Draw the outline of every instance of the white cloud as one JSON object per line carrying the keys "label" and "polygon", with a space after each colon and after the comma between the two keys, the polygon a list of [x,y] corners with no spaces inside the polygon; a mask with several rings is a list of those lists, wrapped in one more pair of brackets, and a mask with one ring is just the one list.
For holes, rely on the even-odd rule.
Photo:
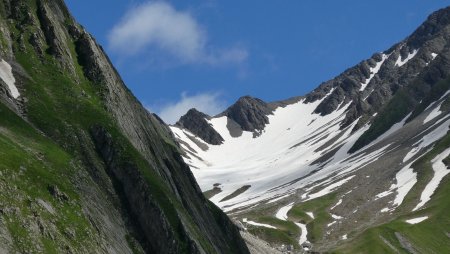
{"label": "white cloud", "polygon": [[213,65],[231,63],[239,63],[245,61],[248,56],[248,52],[244,48],[234,47],[227,49],[216,49],[207,43],[207,34],[189,12],[176,10],[168,2],[152,1],[134,7],[127,12],[120,22],[113,27],[108,36],[109,46],[119,54],[127,56],[139,54],[148,49],[157,49],[171,55],[184,63],[200,63]]}
{"label": "white cloud", "polygon": [[178,121],[180,117],[186,113],[190,108],[195,108],[199,111],[207,114],[212,116],[217,114],[221,112],[225,109],[226,105],[225,101],[220,98],[220,93],[204,93],[191,96],[188,96],[187,93],[182,93],[179,101],[175,102],[168,103],[162,106],[158,106],[154,107],[157,113],[165,122],[169,124],[173,124]]}

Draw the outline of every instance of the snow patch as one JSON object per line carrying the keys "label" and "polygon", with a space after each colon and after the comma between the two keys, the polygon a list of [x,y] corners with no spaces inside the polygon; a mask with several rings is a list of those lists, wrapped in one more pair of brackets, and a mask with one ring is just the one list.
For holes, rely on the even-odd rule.
{"label": "snow patch", "polygon": [[299,244],[300,246],[305,242],[307,241],[307,228],[305,224],[299,223],[295,223],[300,229],[301,230],[301,234],[299,240]]}
{"label": "snow patch", "polygon": [[435,191],[438,187],[441,181],[446,175],[450,173],[450,171],[447,167],[443,162],[444,159],[450,155],[450,147],[443,152],[435,157],[435,158],[431,160],[432,166],[434,172],[434,176],[426,186],[422,192],[419,204],[412,210],[415,211],[419,209],[427,203],[431,198],[431,197]]}
{"label": "snow patch", "polygon": [[7,85],[10,92],[13,97],[13,98],[17,99],[20,95],[20,94],[16,86],[15,85],[15,79],[12,72],[12,68],[6,61],[2,59],[0,62],[0,77],[6,84]]}
{"label": "snow patch", "polygon": [[293,202],[289,204],[280,208],[277,212],[275,216],[277,218],[281,220],[286,221],[288,218],[287,214],[292,208],[294,204]]}
{"label": "snow patch", "polygon": [[401,67],[402,66],[415,57],[418,52],[418,50],[414,50],[411,54],[410,52],[407,57],[403,60],[402,61],[401,56],[400,54],[395,64],[395,66]]}
{"label": "snow patch", "polygon": [[267,224],[260,223],[249,220],[248,221],[245,217],[243,220],[244,223],[255,226],[260,227],[264,227],[273,229],[277,229],[277,227]]}
{"label": "snow patch", "polygon": [[[294,204],[295,203],[291,203],[287,205],[280,208],[277,212],[275,216],[277,218],[281,220],[286,221],[288,218],[287,214],[292,208]],[[299,240],[299,245],[300,245],[307,241],[307,229],[305,224],[299,223],[295,223],[300,229],[301,230],[301,234]]]}
{"label": "snow patch", "polygon": [[439,55],[436,53],[431,53],[432,59],[433,60]]}
{"label": "snow patch", "polygon": [[385,191],[380,193],[375,196],[375,200],[377,200],[381,198],[385,197],[392,194],[391,188],[394,188],[392,186],[391,187],[388,191]]}
{"label": "snow patch", "polygon": [[442,124],[426,135],[422,137],[419,141],[415,143],[413,148],[407,153],[403,160],[403,162],[405,162],[409,160],[413,157],[420,151],[424,148],[427,147],[432,144],[446,135],[448,130],[449,130],[450,120],[447,120]]}
{"label": "snow patch", "polygon": [[424,120],[423,123],[425,124],[430,121],[437,117],[438,116],[443,112],[441,111],[440,110],[441,106],[443,102],[441,102],[438,106],[433,109]]}
{"label": "snow patch", "polygon": [[332,210],[338,206],[342,203],[342,199],[343,198],[339,199],[337,203],[333,206],[329,209]]}
{"label": "snow patch", "polygon": [[377,62],[375,67],[370,67],[370,75],[368,79],[363,83],[361,85],[360,91],[364,91],[367,86],[373,78],[379,71],[381,67],[385,61],[389,56],[384,54],[382,56],[382,60],[379,62]]}
{"label": "snow patch", "polygon": [[342,216],[334,215],[336,214],[331,214],[331,217],[337,220],[339,220],[343,218]]}
{"label": "snow patch", "polygon": [[[377,199],[393,194],[395,189],[397,193],[393,203],[394,208],[395,208],[401,205],[405,197],[413,187],[417,181],[417,173],[415,173],[411,167],[413,161],[407,165],[397,172],[396,177],[396,183],[391,185],[391,187],[387,191],[380,193],[376,195],[376,199]],[[386,210],[382,209],[381,212],[387,212],[389,209]]]}
{"label": "snow patch", "polygon": [[393,205],[397,207],[401,205],[404,199],[409,192],[415,184],[417,181],[417,173],[415,173],[411,167],[412,163],[410,164],[409,164],[403,168],[396,174],[396,178],[397,182],[395,186],[396,190],[397,188],[397,193],[393,203]]}
{"label": "snow patch", "polygon": [[343,240],[347,240],[348,238],[347,234],[344,235],[340,238]]}
{"label": "snow patch", "polygon": [[309,200],[324,196],[330,193],[337,188],[351,180],[356,175],[353,175],[332,184],[317,192],[309,195],[307,200]]}
{"label": "snow patch", "polygon": [[313,212],[305,212],[310,218],[315,219]]}
{"label": "snow patch", "polygon": [[422,216],[424,217],[420,217],[412,219],[406,220],[407,223],[412,224],[417,224],[429,218],[427,217],[429,216]]}
{"label": "snow patch", "polygon": [[439,55],[435,53],[431,53],[431,55],[432,59],[428,62],[426,62],[426,66],[427,66]]}

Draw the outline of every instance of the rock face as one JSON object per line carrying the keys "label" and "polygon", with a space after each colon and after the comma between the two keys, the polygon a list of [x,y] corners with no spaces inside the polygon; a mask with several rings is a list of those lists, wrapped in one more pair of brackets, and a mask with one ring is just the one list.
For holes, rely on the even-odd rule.
{"label": "rock face", "polygon": [[202,113],[195,109],[191,109],[184,115],[180,119],[175,125],[188,130],[192,133],[199,137],[206,142],[210,144],[217,145],[221,144],[224,141],[220,134],[205,120],[210,118],[207,114]]}
{"label": "rock face", "polygon": [[[323,83],[311,93],[307,95],[307,101],[312,102],[324,97],[327,93],[332,92],[317,108],[315,112],[322,115],[326,115],[336,110],[338,106],[343,106],[347,103],[351,103],[344,122],[341,128],[347,127],[355,120],[359,118],[359,122],[355,127],[354,132],[367,123],[374,122],[369,130],[355,145],[351,151],[355,151],[374,139],[416,107],[419,103],[436,84],[448,77],[450,71],[447,59],[448,52],[448,43],[450,36],[450,32],[448,28],[450,24],[449,18],[450,8],[445,8],[434,13],[411,35],[403,41],[395,45],[385,52],[375,54],[370,58],[349,69],[334,79]],[[407,100],[396,117],[392,117],[386,122],[388,113],[392,112],[392,108],[387,108],[387,104],[392,100],[400,100],[401,94],[407,94]],[[376,130],[376,126],[381,125],[381,121],[385,121],[383,129]],[[371,76],[371,71],[380,64],[375,75]],[[375,119],[372,114],[382,111]],[[366,84],[367,80],[371,81]]]}
{"label": "rock face", "polygon": [[[236,227],[218,208],[204,198],[189,168],[179,155],[180,150],[169,129],[158,117],[148,112],[126,87],[100,46],[71,16],[62,0],[14,1],[5,0],[0,3],[0,57],[11,66],[20,97],[12,98],[4,80],[0,80],[0,140],[9,142],[0,146],[4,159],[0,166],[0,221],[0,249],[13,253],[40,253],[45,252],[74,253],[249,253]],[[210,132],[211,142],[220,142],[220,135]],[[25,232],[15,230],[14,225],[26,225]],[[25,159],[22,165],[16,165]]]}
{"label": "rock face", "polygon": [[240,126],[242,130],[251,132],[263,130],[265,126],[269,121],[267,115],[272,113],[273,109],[270,105],[259,99],[248,96],[240,97],[237,102],[231,106],[222,113],[217,116],[226,116],[232,120]]}

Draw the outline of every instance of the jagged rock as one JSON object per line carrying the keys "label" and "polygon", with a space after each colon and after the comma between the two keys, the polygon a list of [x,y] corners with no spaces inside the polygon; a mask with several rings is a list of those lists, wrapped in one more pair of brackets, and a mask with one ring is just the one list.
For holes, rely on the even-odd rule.
{"label": "jagged rock", "polygon": [[41,37],[38,33],[34,32],[36,33],[32,33],[29,40],[30,43],[33,47],[37,53],[39,57],[43,58],[44,52],[43,45]]}
{"label": "jagged rock", "polygon": [[192,133],[199,137],[206,142],[210,144],[217,145],[221,144],[224,140],[217,131],[212,128],[212,126],[205,120],[211,117],[194,109],[190,109],[186,114],[181,117],[179,121],[174,125],[188,130]]}
{"label": "jagged rock", "polygon": [[[74,76],[76,75],[75,68],[73,62],[72,54],[70,53],[70,49],[67,44],[68,38],[66,34],[65,27],[60,23],[65,17],[61,8],[66,8],[60,6],[61,3],[58,4],[57,1],[52,1],[48,2],[43,0],[38,0],[38,13],[39,22],[47,43],[50,46],[48,52],[56,57],[59,61],[62,67]],[[70,19],[72,17],[66,17]]]}
{"label": "jagged rock", "polygon": [[265,125],[269,123],[269,120],[267,116],[273,112],[273,107],[263,101],[259,99],[248,96],[240,97],[237,102],[231,106],[222,113],[217,116],[226,116],[235,122],[240,126],[242,130],[251,132],[260,131],[264,129]]}
{"label": "jagged rock", "polygon": [[56,199],[64,202],[69,200],[69,197],[64,193],[60,191],[58,187],[54,185],[51,185],[47,187],[47,188],[50,194]]}

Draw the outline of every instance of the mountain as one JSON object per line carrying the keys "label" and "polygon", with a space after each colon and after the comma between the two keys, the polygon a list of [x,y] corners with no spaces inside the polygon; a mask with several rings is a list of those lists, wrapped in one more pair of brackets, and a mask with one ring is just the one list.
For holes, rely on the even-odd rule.
{"label": "mountain", "polygon": [[283,101],[269,103],[247,96],[241,98],[220,115],[200,118],[208,133],[217,133],[224,141],[215,144],[201,136],[202,129],[192,129],[193,123],[170,126],[185,152],[182,158],[188,163],[206,196],[235,219],[243,222],[250,232],[278,247],[292,244],[299,251],[311,250],[321,252],[358,253],[450,253],[450,197],[449,166],[450,160],[450,7],[434,12],[420,27],[404,40],[346,70],[338,76],[321,84],[310,93]]}
{"label": "mountain", "polygon": [[180,157],[180,149],[169,128],[158,118],[146,110],[127,88],[100,46],[90,34],[74,20],[62,0],[2,0],[0,6],[0,253],[249,253],[237,228],[219,208],[205,199],[190,170]]}

